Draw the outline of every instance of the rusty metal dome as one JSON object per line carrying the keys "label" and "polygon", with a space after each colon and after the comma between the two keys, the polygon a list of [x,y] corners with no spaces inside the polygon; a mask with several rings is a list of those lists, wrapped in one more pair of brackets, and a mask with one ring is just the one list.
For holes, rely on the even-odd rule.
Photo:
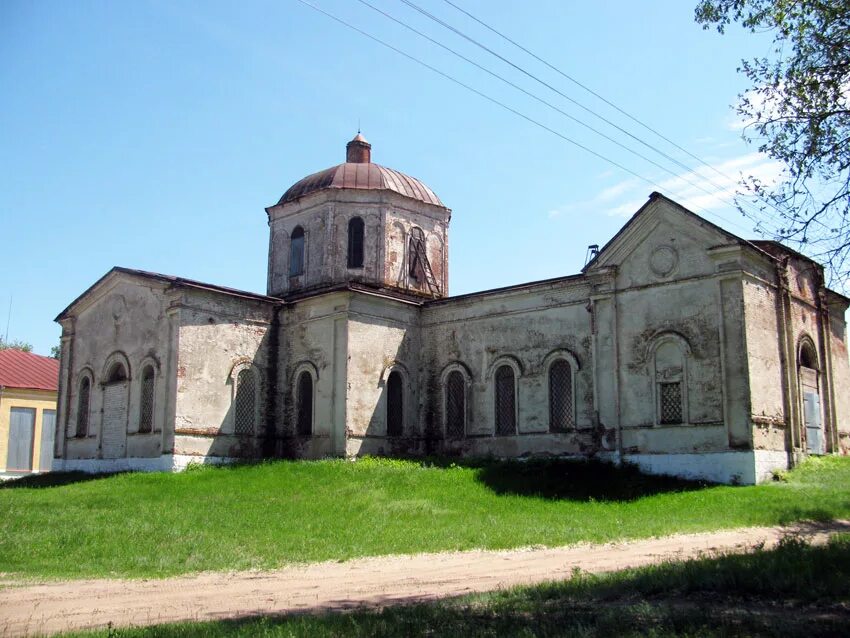
{"label": "rusty metal dome", "polygon": [[360,133],[347,144],[346,162],[313,174],[298,181],[285,192],[277,204],[280,205],[297,200],[314,192],[327,189],[389,190],[413,199],[436,206],[446,207],[433,191],[419,180],[395,170],[371,162],[371,146]]}

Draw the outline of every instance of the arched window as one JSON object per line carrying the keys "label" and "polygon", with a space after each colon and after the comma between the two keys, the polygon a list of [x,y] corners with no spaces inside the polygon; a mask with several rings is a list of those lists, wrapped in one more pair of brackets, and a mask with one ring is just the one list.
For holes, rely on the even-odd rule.
{"label": "arched window", "polygon": [[106,384],[121,383],[127,381],[127,372],[122,362],[116,361],[109,369],[106,380]]}
{"label": "arched window", "polygon": [[305,235],[302,226],[296,226],[292,232],[290,246],[290,277],[303,275],[304,269]]}
{"label": "arched window", "polygon": [[563,359],[557,359],[549,366],[549,426],[550,432],[563,432],[575,426],[573,384],[573,372],[570,363]]}
{"label": "arched window", "polygon": [[495,377],[495,435],[512,435],[516,433],[516,407],[515,384],[515,376],[513,368],[508,365],[502,365],[496,370]]}
{"label": "arched window", "polygon": [[688,352],[687,344],[682,338],[675,335],[667,335],[657,341],[654,350],[654,362],[656,405],[656,423],[665,425],[683,424],[687,422],[687,379],[686,356]]}
{"label": "arched window", "polygon": [[466,410],[466,383],[463,374],[458,370],[453,370],[447,375],[445,386],[445,425],[447,438],[462,438],[465,432]]}
{"label": "arched window", "polygon": [[819,369],[818,363],[818,359],[816,351],[812,343],[807,340],[801,344],[799,355],[799,365],[803,367],[815,370]]}
{"label": "arched window", "polygon": [[425,280],[425,263],[427,262],[426,243],[424,233],[420,227],[413,227],[410,232],[408,270],[410,278],[421,283]]}
{"label": "arched window", "polygon": [[354,217],[349,221],[348,228],[348,268],[362,268],[364,261],[364,221],[359,217]]}
{"label": "arched window", "polygon": [[154,399],[155,375],[153,366],[149,365],[142,370],[139,415],[138,433],[148,433],[153,431]]}
{"label": "arched window", "polygon": [[403,381],[401,375],[398,371],[394,371],[389,374],[386,384],[387,399],[386,406],[386,414],[387,436],[399,436],[403,435],[404,429],[404,412],[403,389]]}
{"label": "arched window", "polygon": [[257,395],[257,389],[258,385],[255,372],[247,366],[239,371],[236,378],[236,391],[234,401],[234,433],[239,434],[253,434],[255,430]]}
{"label": "arched window", "polygon": [[296,393],[296,426],[297,434],[303,436],[310,436],[312,433],[313,411],[313,379],[310,373],[306,370],[301,372],[298,377]]}
{"label": "arched window", "polygon": [[77,408],[76,436],[81,438],[86,437],[88,433],[90,406],[91,382],[89,377],[85,376],[80,382],[79,388]]}

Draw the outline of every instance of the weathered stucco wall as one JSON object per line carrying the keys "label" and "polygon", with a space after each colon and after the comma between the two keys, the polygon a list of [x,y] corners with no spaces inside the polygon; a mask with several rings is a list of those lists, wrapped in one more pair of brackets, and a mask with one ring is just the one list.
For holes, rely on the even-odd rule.
{"label": "weathered stucco wall", "polygon": [[[350,295],[346,292],[338,292],[306,299],[288,306],[283,312],[279,366],[282,371],[278,405],[283,406],[283,414],[279,422],[279,431],[283,439],[282,453],[287,456],[317,458],[328,455],[343,455],[345,448],[345,392],[347,361],[347,339],[346,318]],[[314,406],[313,410],[312,435],[307,437],[296,437],[295,420],[295,391],[298,375],[304,370],[313,376]]]}
{"label": "weathered stucco wall", "polygon": [[[357,294],[352,296],[347,325],[348,333],[348,364],[346,394],[346,412],[347,454],[409,454],[423,451],[423,431],[419,416],[421,412],[420,395],[423,377],[420,355],[422,346],[419,326],[420,310],[418,305],[373,295]],[[398,437],[387,436],[387,380],[394,370],[402,376],[403,435]]]}
{"label": "weathered stucco wall", "polygon": [[[273,295],[284,295],[297,290],[352,281],[415,291],[430,294],[424,281],[411,280],[407,269],[408,243],[411,228],[418,225],[424,232],[429,261],[442,295],[447,294],[448,282],[447,231],[450,214],[448,210],[400,196],[389,191],[332,190],[318,191],[300,200],[269,208],[270,234],[268,292]],[[364,262],[362,268],[348,268],[348,224],[354,216],[364,220]],[[298,225],[305,230],[304,273],[290,278],[291,234]]]}
{"label": "weathered stucco wall", "polygon": [[837,450],[845,454],[850,453],[850,362],[848,358],[847,325],[844,319],[847,308],[847,302],[841,298],[833,297],[830,304],[830,317],[828,327],[829,353],[832,369],[832,394],[835,404],[835,414],[837,426]]}
{"label": "weathered stucco wall", "polygon": [[[159,456],[164,450],[166,432],[171,426],[167,397],[168,380],[167,357],[175,342],[169,330],[167,311],[168,301],[164,286],[157,283],[121,274],[113,274],[95,290],[77,311],[76,319],[63,322],[62,358],[63,394],[60,400],[60,440],[56,447],[64,459],[92,459],[101,457],[103,398],[107,369],[113,362],[122,361],[127,368],[128,379],[125,385],[127,395],[126,456],[141,457]],[[153,430],[149,433],[138,433],[142,365],[153,364],[155,375]],[[91,384],[88,436],[76,437],[80,382],[83,374],[89,375]]]}
{"label": "weathered stucco wall", "polygon": [[[466,438],[444,441],[443,449],[448,452],[473,455],[522,456],[529,453],[576,454],[591,451],[597,444],[595,427],[591,325],[587,304],[591,287],[579,277],[551,283],[465,297],[429,305],[423,311],[423,362],[428,374],[424,412],[426,427],[445,438],[445,372],[449,366],[461,367],[468,376]],[[567,432],[550,432],[549,403],[549,365],[557,358],[568,360],[573,366],[575,427]],[[515,370],[517,427],[515,435],[496,435],[494,375],[500,364],[507,364]]]}
{"label": "weathered stucco wall", "polygon": [[[253,458],[260,455],[265,434],[270,376],[269,358],[271,326],[276,308],[271,304],[237,297],[186,290],[173,304],[179,334],[176,377],[175,426],[174,454]],[[235,433],[234,401],[238,373],[243,367],[252,370],[256,377],[255,412],[252,433]]]}

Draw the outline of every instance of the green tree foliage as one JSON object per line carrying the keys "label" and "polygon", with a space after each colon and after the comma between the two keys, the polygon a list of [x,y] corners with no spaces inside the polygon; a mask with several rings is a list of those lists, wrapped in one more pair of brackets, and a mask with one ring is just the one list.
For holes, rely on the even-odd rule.
{"label": "green tree foliage", "polygon": [[26,352],[32,352],[33,348],[31,344],[18,340],[13,340],[7,341],[0,337],[0,350],[11,349],[17,349]]}
{"label": "green tree foliage", "polygon": [[714,25],[721,34],[733,22],[755,33],[771,33],[774,39],[771,56],[743,61],[739,69],[752,83],[752,88],[740,96],[738,111],[748,123],[743,138],[759,144],[759,150],[784,163],[786,170],[781,183],[769,185],[753,177],[744,179],[745,196],[776,218],[779,239],[794,241],[811,256],[827,264],[834,284],[845,285],[850,274],[850,131],[850,0],[701,0],[696,9],[696,21],[706,29]]}
{"label": "green tree foliage", "polygon": [[51,346],[50,357],[55,359],[59,359],[61,354],[61,346],[57,345]]}

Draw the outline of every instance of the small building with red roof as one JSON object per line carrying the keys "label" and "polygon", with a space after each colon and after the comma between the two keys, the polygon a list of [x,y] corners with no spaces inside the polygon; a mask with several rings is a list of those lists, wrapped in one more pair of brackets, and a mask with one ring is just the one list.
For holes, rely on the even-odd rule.
{"label": "small building with red roof", "polygon": [[59,360],[11,348],[0,351],[0,473],[13,474],[49,471],[53,463],[59,371]]}

